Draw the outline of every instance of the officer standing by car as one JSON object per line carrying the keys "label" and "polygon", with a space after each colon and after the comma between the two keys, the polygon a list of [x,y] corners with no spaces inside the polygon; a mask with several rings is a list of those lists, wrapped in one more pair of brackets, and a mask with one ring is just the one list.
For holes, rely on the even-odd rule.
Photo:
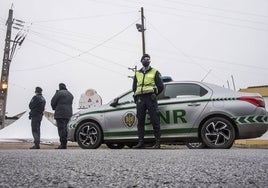
{"label": "officer standing by car", "polygon": [[46,102],[45,98],[42,95],[42,88],[40,87],[36,87],[35,90],[35,94],[32,98],[29,104],[30,111],[29,116],[30,121],[31,119],[31,125],[32,133],[34,140],[34,146],[30,147],[30,149],[40,149],[40,131],[41,123]]}
{"label": "officer standing by car", "polygon": [[68,135],[67,128],[67,123],[68,123],[73,112],[72,110],[73,96],[67,89],[65,84],[64,83],[60,83],[59,86],[59,90],[57,90],[55,94],[51,100],[51,106],[54,111],[55,109],[54,118],[56,119],[59,137],[60,137],[60,146],[56,149],[67,149],[67,133]]}
{"label": "officer standing by car", "polygon": [[145,123],[145,120],[147,109],[150,116],[150,119],[154,130],[155,142],[153,148],[160,149],[160,135],[161,137],[160,128],[160,122],[158,106],[157,99],[157,95],[162,92],[164,87],[161,75],[156,69],[150,66],[150,55],[144,54],[141,59],[141,62],[143,66],[140,70],[137,71],[134,77],[132,89],[134,93],[134,98],[136,103],[138,123],[137,127],[138,129],[138,144],[133,147],[135,149],[139,149],[144,148]]}

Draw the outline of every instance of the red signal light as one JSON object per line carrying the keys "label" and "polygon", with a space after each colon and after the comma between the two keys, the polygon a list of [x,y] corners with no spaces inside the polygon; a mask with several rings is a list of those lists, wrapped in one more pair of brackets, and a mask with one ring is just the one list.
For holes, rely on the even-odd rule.
{"label": "red signal light", "polygon": [[239,98],[240,100],[248,102],[258,107],[262,107],[265,108],[265,102],[263,98],[259,96],[243,96]]}

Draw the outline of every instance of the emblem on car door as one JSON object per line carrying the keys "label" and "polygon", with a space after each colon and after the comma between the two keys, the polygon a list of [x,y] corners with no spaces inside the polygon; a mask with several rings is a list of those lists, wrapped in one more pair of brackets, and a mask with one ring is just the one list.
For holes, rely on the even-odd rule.
{"label": "emblem on car door", "polygon": [[130,111],[131,112],[126,112],[123,117],[123,122],[126,127],[131,128],[134,126],[137,119],[135,113]]}

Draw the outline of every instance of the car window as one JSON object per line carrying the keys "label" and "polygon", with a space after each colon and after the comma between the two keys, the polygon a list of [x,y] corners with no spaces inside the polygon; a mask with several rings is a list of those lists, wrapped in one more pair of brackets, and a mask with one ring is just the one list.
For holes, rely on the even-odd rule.
{"label": "car window", "polygon": [[118,103],[121,104],[135,103],[134,102],[133,94],[135,93],[132,92],[130,92],[122,96],[118,99]]}
{"label": "car window", "polygon": [[182,96],[204,96],[208,91],[204,88],[197,84],[189,83],[178,83],[176,84],[167,84],[165,88],[165,91],[164,96],[170,98],[176,98]]}

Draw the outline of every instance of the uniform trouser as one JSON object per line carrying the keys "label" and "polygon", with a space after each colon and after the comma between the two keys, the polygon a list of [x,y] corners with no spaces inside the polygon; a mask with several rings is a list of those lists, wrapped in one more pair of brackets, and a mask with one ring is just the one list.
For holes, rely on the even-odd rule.
{"label": "uniform trouser", "polygon": [[57,124],[58,132],[60,138],[60,142],[62,146],[66,146],[67,142],[67,134],[68,134],[67,130],[67,126],[69,119],[58,118],[60,119],[56,119]]}
{"label": "uniform trouser", "polygon": [[34,140],[35,145],[39,145],[40,143],[40,130],[42,118],[42,115],[37,116],[31,117],[31,123],[32,133]]}
{"label": "uniform trouser", "polygon": [[141,95],[137,96],[137,110],[138,126],[137,124],[138,132],[138,136],[140,141],[144,139],[145,131],[145,122],[146,112],[148,109],[149,116],[150,114],[150,118],[154,131],[154,135],[156,139],[160,139],[161,134],[160,131],[160,122],[158,106],[157,100],[155,95],[153,94],[143,94],[145,95]]}

